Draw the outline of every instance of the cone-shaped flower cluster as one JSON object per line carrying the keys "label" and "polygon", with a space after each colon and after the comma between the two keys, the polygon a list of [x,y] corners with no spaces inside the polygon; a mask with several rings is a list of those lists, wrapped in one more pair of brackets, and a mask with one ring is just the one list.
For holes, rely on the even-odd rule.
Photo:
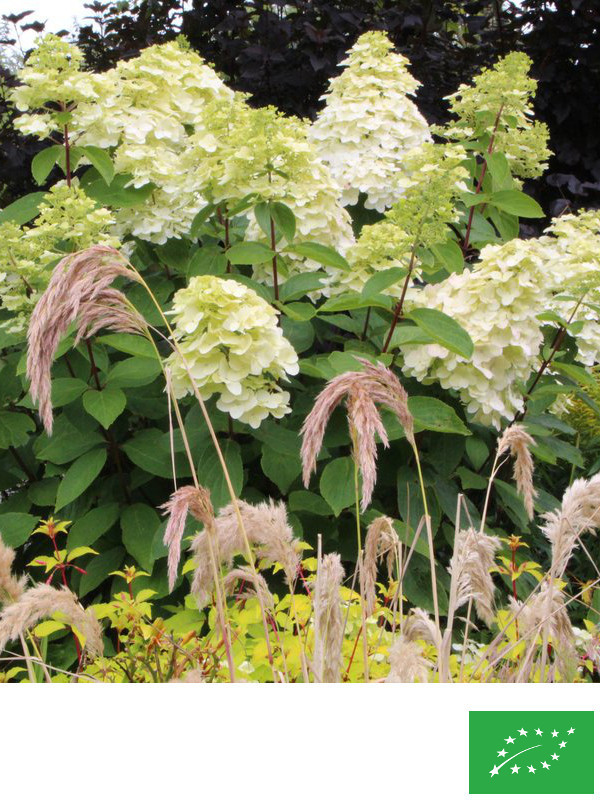
{"label": "cone-shaped flower cluster", "polygon": [[298,356],[277,325],[277,312],[253,291],[235,280],[227,280],[212,276],[199,276],[192,279],[187,287],[178,291],[173,300],[174,331],[179,351],[169,358],[174,392],[180,397],[193,391],[191,379],[195,381],[204,399],[218,393],[217,408],[256,428],[269,415],[279,418],[289,412],[289,393],[281,389],[277,381],[298,372]]}
{"label": "cone-shaped flower cluster", "polygon": [[398,179],[406,172],[405,153],[431,139],[427,123],[411,99],[419,85],[408,71],[408,59],[393,51],[393,45],[383,32],[368,32],[359,37],[342,66],[346,67],[342,74],[332,80],[325,98],[326,105],[311,128],[311,137],[318,147],[321,157],[329,166],[342,191],[342,201],[345,205],[357,203],[360,192],[367,195],[365,206],[382,211],[393,204],[404,191]]}

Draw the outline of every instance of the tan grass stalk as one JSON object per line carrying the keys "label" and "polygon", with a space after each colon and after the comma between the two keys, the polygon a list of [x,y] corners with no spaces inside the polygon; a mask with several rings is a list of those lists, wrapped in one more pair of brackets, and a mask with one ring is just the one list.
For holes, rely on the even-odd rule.
{"label": "tan grass stalk", "polygon": [[545,523],[542,528],[543,533],[549,541],[552,547],[551,574],[552,578],[560,578],[564,573],[573,552],[576,547],[581,536],[587,532],[595,532],[600,526],[600,473],[589,479],[576,479],[570,487],[564,493],[561,507],[555,511],[549,512],[544,515]]}
{"label": "tan grass stalk", "polygon": [[6,606],[19,600],[25,590],[27,579],[25,576],[18,579],[12,574],[12,567],[15,556],[15,551],[4,543],[0,535],[0,606]]}
{"label": "tan grass stalk", "polygon": [[73,593],[66,586],[58,589],[42,583],[25,591],[18,600],[5,608],[0,616],[0,651],[4,649],[8,642],[17,639],[29,628],[40,620],[58,613],[64,616],[70,626],[77,629],[85,639],[85,648],[92,656],[101,655],[103,650],[102,629],[92,609],[84,610]]}
{"label": "tan grass stalk", "polygon": [[391,683],[426,683],[429,679],[431,664],[423,655],[421,647],[415,642],[400,634],[395,639],[389,650],[390,671],[384,682]]}
{"label": "tan grass stalk", "polygon": [[316,468],[317,455],[321,449],[327,423],[335,408],[346,398],[348,422],[353,443],[353,455],[362,477],[361,511],[365,511],[370,502],[376,481],[376,434],[386,448],[390,444],[376,404],[385,405],[394,412],[403,426],[407,439],[414,443],[413,420],[407,406],[408,396],[393,372],[380,364],[374,365],[363,359],[358,359],[363,365],[364,371],[347,372],[330,380],[316,399],[313,408],[305,420],[301,431],[303,438],[301,449],[304,485],[308,487],[311,474]]}
{"label": "tan grass stalk", "polygon": [[313,668],[319,681],[323,683],[339,683],[341,678],[343,632],[344,624],[340,599],[340,589],[344,576],[344,572],[339,554],[333,553],[323,557],[320,564],[313,592],[314,625],[315,639],[313,659]]}
{"label": "tan grass stalk", "polygon": [[376,604],[376,591],[377,565],[385,556],[387,565],[388,579],[392,578],[394,565],[397,559],[399,538],[393,526],[393,520],[386,516],[380,516],[373,520],[368,528],[365,540],[365,547],[360,576],[363,588],[367,616],[373,615]]}
{"label": "tan grass stalk", "polygon": [[498,458],[509,451],[514,460],[513,476],[518,490],[522,497],[528,517],[532,521],[534,514],[534,503],[537,493],[533,485],[533,478],[534,466],[530,448],[535,444],[534,440],[521,424],[514,423],[504,431],[498,442],[497,453]]}
{"label": "tan grass stalk", "polygon": [[209,493],[204,487],[186,486],[178,489],[173,493],[168,501],[160,507],[168,518],[163,541],[168,549],[168,569],[169,591],[173,590],[175,584],[180,556],[180,548],[188,513],[207,527],[215,517]]}
{"label": "tan grass stalk", "polygon": [[[294,584],[299,563],[293,532],[287,521],[287,512],[283,502],[276,503],[272,500],[254,506],[243,501],[237,501],[248,539],[255,547],[257,556],[270,564],[279,563],[283,566],[287,581],[290,588]],[[220,561],[230,569],[235,555],[244,551],[244,541],[233,504],[228,504],[215,519],[214,527]],[[212,574],[208,568],[207,550],[208,546],[208,536],[206,530],[197,535],[191,545],[197,564],[192,587],[201,606],[208,602],[213,588]]]}
{"label": "tan grass stalk", "polygon": [[84,251],[66,256],[54,269],[49,284],[32,313],[28,333],[27,376],[30,381],[30,392],[33,400],[38,403],[41,418],[48,434],[52,433],[53,415],[51,396],[51,367],[58,345],[72,323],[77,321],[77,341],[102,327],[121,332],[146,334],[147,328],[143,319],[133,308],[123,293],[109,287],[116,278],[125,277],[134,281],[138,279],[137,274],[112,247],[96,246]]}

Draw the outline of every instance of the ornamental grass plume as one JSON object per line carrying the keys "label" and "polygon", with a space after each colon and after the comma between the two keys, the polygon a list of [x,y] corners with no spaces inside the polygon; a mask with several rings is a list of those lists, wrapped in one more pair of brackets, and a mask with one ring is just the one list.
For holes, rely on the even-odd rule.
{"label": "ornamental grass plume", "polygon": [[[554,581],[546,579],[536,594],[525,604],[509,596],[509,604],[512,615],[518,615],[519,634],[523,639],[528,640],[528,651],[519,674],[528,676],[533,664],[538,636],[542,636],[542,664],[545,665],[548,643],[552,645],[560,672],[564,676],[572,672],[577,660],[575,645],[575,635],[567,611],[563,594]],[[541,680],[545,679],[542,673]]]}
{"label": "ornamental grass plume", "polygon": [[214,520],[214,513],[209,491],[203,487],[186,486],[178,489],[172,493],[170,499],[160,507],[168,518],[163,540],[168,549],[168,571],[169,591],[173,590],[175,584],[180,556],[180,547],[187,517],[189,513],[207,528]]}
{"label": "ornamental grass plume", "polygon": [[374,613],[376,602],[376,593],[375,586],[377,574],[377,563],[386,558],[388,575],[391,580],[394,564],[398,556],[398,549],[399,538],[393,526],[393,520],[386,516],[380,516],[373,520],[367,531],[364,554],[360,575],[365,601],[365,610],[368,617]]}
{"label": "ornamental grass plume", "polygon": [[439,653],[441,648],[441,638],[438,626],[429,617],[428,613],[420,608],[412,608],[404,622],[403,629],[403,633],[407,640],[413,642],[418,640],[422,640],[435,646]]}
{"label": "ornamental grass plume", "polygon": [[237,599],[243,599],[260,598],[262,607],[270,612],[274,612],[274,599],[263,576],[257,572],[253,572],[248,566],[231,569],[224,578],[224,587],[227,594],[233,594],[233,590],[237,583],[241,582],[244,587],[239,590],[236,594]]}
{"label": "ornamental grass plume", "polygon": [[18,579],[12,574],[12,567],[15,556],[15,551],[4,543],[0,535],[0,606],[7,606],[19,600],[25,590],[27,579],[24,575]]}
{"label": "ornamental grass plume", "polygon": [[51,370],[53,359],[61,339],[73,322],[77,322],[75,343],[103,327],[122,333],[146,334],[147,329],[144,320],[131,306],[123,293],[109,287],[117,277],[139,280],[136,272],[126,264],[121,255],[115,249],[105,246],[95,246],[85,250],[65,257],[55,268],[47,288],[32,313],[28,333],[27,376],[31,382],[30,391],[33,400],[38,403],[40,414],[47,433],[52,434],[53,414],[51,395]]}
{"label": "ornamental grass plume", "polygon": [[414,448],[413,418],[408,408],[408,395],[392,371],[381,364],[374,365],[361,357],[364,372],[347,372],[332,379],[317,397],[312,410],[306,418],[301,431],[303,438],[301,449],[304,486],[308,488],[311,474],[316,468],[316,460],[322,445],[326,426],[333,411],[345,396],[350,431],[353,443],[353,455],[362,476],[362,491],[361,508],[364,513],[370,502],[376,481],[376,444],[375,435],[378,434],[384,446],[389,446],[389,441],[376,404],[384,405],[395,413],[403,427],[407,439]]}
{"label": "ornamental grass plume", "polygon": [[385,683],[413,683],[417,682],[422,683],[428,682],[431,666],[431,662],[424,658],[421,647],[415,642],[409,640],[405,635],[400,634],[395,639],[389,650],[390,670],[386,679]]}
{"label": "ornamental grass plume", "polygon": [[515,423],[508,427],[499,439],[497,451],[498,458],[510,450],[511,455],[515,460],[513,474],[518,490],[523,499],[528,518],[532,521],[534,514],[534,499],[538,495],[533,485],[533,476],[534,466],[530,448],[535,444],[534,440],[522,425]]}
{"label": "ornamental grass plume", "polygon": [[[256,556],[270,564],[278,563],[282,565],[289,588],[293,586],[299,565],[299,557],[295,545],[293,532],[287,520],[287,511],[284,502],[276,503],[271,499],[255,506],[243,501],[238,501],[239,512],[250,544],[254,546]],[[211,593],[214,587],[214,574],[211,563],[211,535],[217,561],[231,569],[236,553],[245,552],[245,542],[235,507],[230,504],[223,508],[214,520],[212,532],[206,528],[194,538],[191,548],[197,564],[191,589],[197,596],[200,607],[204,606],[209,602]]]}
{"label": "ornamental grass plume", "polygon": [[313,593],[314,627],[315,639],[313,659],[313,669],[318,680],[323,683],[338,683],[341,679],[342,651],[344,623],[340,599],[340,588],[345,574],[339,554],[333,553],[324,556],[319,565]]}
{"label": "ornamental grass plume", "polygon": [[64,616],[69,625],[85,638],[85,648],[93,657],[103,653],[102,629],[92,609],[84,610],[71,590],[66,587],[57,588],[44,584],[40,584],[24,592],[17,601],[6,607],[0,616],[0,652],[4,649],[8,642],[17,639],[29,628],[40,620],[58,613]]}
{"label": "ornamental grass plume", "polygon": [[582,535],[587,532],[595,532],[600,526],[600,472],[589,479],[576,479],[564,493],[561,507],[544,515],[545,523],[541,530],[551,544],[552,552],[550,575],[554,578],[561,578],[565,571],[570,558]]}
{"label": "ornamental grass plume", "polygon": [[454,608],[458,608],[470,600],[474,601],[478,616],[490,627],[494,619],[494,584],[490,571],[494,564],[495,554],[501,544],[498,537],[490,536],[471,527],[459,531],[456,536],[453,555],[450,564],[450,572],[452,577]]}

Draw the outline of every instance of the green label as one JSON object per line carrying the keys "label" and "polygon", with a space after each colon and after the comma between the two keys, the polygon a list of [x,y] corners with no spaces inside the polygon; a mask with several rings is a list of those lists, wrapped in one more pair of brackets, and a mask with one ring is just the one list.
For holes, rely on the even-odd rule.
{"label": "green label", "polygon": [[469,715],[469,794],[557,794],[594,794],[594,720],[592,711],[500,711],[471,711]]}

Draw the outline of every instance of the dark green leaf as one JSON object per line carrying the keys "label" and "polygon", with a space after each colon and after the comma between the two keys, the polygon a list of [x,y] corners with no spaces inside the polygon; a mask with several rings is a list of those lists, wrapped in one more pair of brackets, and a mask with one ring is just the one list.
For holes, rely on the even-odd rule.
{"label": "dark green leaf", "polygon": [[331,247],[314,242],[302,242],[286,248],[287,251],[330,267],[338,268],[345,271],[349,270],[350,266],[344,257]]}
{"label": "dark green leaf", "polygon": [[64,150],[63,146],[58,145],[48,147],[36,154],[32,161],[31,166],[32,175],[38,185],[43,184],[54,167]]}
{"label": "dark green leaf", "polygon": [[294,213],[288,206],[281,202],[277,201],[271,204],[270,212],[275,224],[276,228],[282,232],[288,243],[292,242],[294,238],[296,230],[296,219]]}
{"label": "dark green leaf", "polygon": [[226,256],[232,265],[251,265],[263,263],[271,260],[276,255],[269,247],[259,242],[243,242],[235,244],[226,251]]}
{"label": "dark green leaf", "polygon": [[22,197],[0,210],[0,224],[9,221],[15,222],[18,225],[23,225],[30,221],[38,215],[40,205],[46,196],[46,192],[34,192]]}
{"label": "dark green leaf", "polygon": [[125,551],[121,546],[117,546],[99,555],[92,558],[86,566],[86,574],[82,575],[79,588],[79,595],[82,597],[98,587],[107,577],[110,572],[117,570],[122,566]]}
{"label": "dark green leaf", "polygon": [[25,414],[4,411],[0,411],[0,449],[7,449],[9,446],[18,447],[24,446],[28,442],[30,433],[35,430],[35,424],[31,418]]}
{"label": "dark green leaf", "polygon": [[279,489],[282,494],[286,494],[294,480],[300,475],[302,468],[301,460],[297,452],[290,452],[284,455],[270,447],[268,444],[263,444],[262,449],[261,466],[264,473]]}
{"label": "dark green leaf", "polygon": [[452,241],[448,241],[433,246],[432,250],[437,260],[441,262],[446,270],[450,273],[460,273],[464,268],[464,259],[462,251],[456,242]]}
{"label": "dark green leaf", "polygon": [[[198,466],[198,477],[201,484],[210,490],[212,503],[217,510],[232,501],[231,500],[222,469],[212,441],[209,441],[200,452]],[[243,485],[243,467],[240,448],[238,443],[229,439],[221,444],[224,457],[235,493],[239,495]]]}
{"label": "dark green leaf", "polygon": [[320,480],[320,493],[334,511],[336,517],[346,508],[353,505],[355,501],[354,470],[354,462],[349,456],[332,460],[325,467]]}
{"label": "dark green leaf", "polygon": [[38,522],[38,518],[28,514],[22,513],[6,513],[0,515],[0,536],[5,545],[14,548],[21,546],[25,543],[36,526]]}
{"label": "dark green leaf", "polygon": [[58,488],[55,510],[57,512],[80,496],[94,481],[100,473],[107,459],[107,451],[103,449],[95,449],[81,456],[69,467]]}
{"label": "dark green leaf", "polygon": [[101,391],[90,389],[83,395],[83,405],[86,411],[99,422],[103,428],[108,429],[113,422],[123,411],[126,405],[126,397],[121,389],[107,386]]}
{"label": "dark green leaf", "polygon": [[148,505],[141,503],[136,503],[124,509],[121,516],[122,540],[127,552],[134,557],[139,565],[145,570],[151,573],[154,560],[152,550],[153,541],[156,530],[160,525],[160,519],[155,509]]}
{"label": "dark green leaf", "polygon": [[362,297],[367,297],[376,296],[391,286],[398,284],[404,279],[407,273],[406,269],[398,267],[391,268],[379,271],[368,279],[363,288],[361,293]]}
{"label": "dark green leaf", "polygon": [[192,239],[198,238],[205,222],[212,216],[216,209],[216,204],[209,203],[197,213],[192,222],[190,230],[190,235]]}
{"label": "dark green leaf", "polygon": [[133,357],[119,362],[109,371],[108,380],[112,388],[135,387],[144,386],[152,383],[161,372],[161,364],[156,360],[152,360],[147,358]]}
{"label": "dark green leaf", "polygon": [[417,308],[409,312],[406,316],[413,321],[438,343],[453,352],[467,359],[471,358],[474,350],[474,346],[470,335],[453,319],[437,309],[423,308]]}
{"label": "dark green leaf", "polygon": [[84,154],[104,180],[109,187],[115,175],[114,165],[110,156],[104,149],[91,145],[81,148]]}
{"label": "dark green leaf", "polygon": [[519,217],[528,218],[543,218],[545,215],[540,205],[533,198],[521,191],[514,189],[508,189],[494,192],[489,199],[489,203],[504,211]]}
{"label": "dark green leaf", "polygon": [[425,396],[410,396],[408,406],[415,420],[415,427],[423,429],[446,433],[452,433],[467,436],[471,435],[469,430],[451,407],[439,399]]}
{"label": "dark green leaf", "polygon": [[69,531],[68,538],[68,549],[71,550],[80,546],[91,546],[105,533],[113,526],[119,517],[119,507],[118,503],[110,503],[91,510],[75,521]]}

